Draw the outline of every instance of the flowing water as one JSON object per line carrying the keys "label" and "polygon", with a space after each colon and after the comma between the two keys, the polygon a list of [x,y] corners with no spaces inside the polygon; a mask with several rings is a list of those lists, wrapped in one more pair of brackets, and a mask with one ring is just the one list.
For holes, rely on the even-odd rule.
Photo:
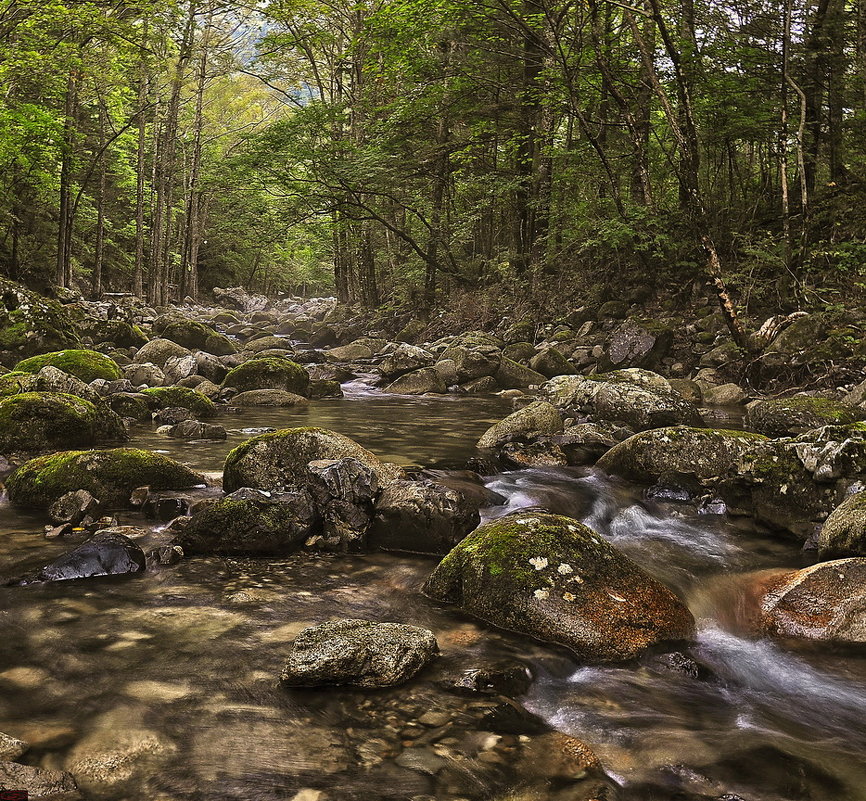
{"label": "flowing water", "polygon": [[[413,734],[404,728],[426,710],[448,706],[432,683],[417,682],[379,694],[335,690],[286,692],[276,682],[290,642],[304,626],[332,618],[353,617],[416,623],[431,628],[441,643],[444,663],[506,658],[528,663],[536,679],[522,703],[556,727],[590,743],[615,779],[622,800],[715,798],[773,801],[866,800],[866,661],[863,654],[771,642],[749,634],[743,601],[759,572],[805,565],[797,545],[773,537],[711,505],[699,510],[689,505],[645,500],[639,488],[615,482],[591,469],[528,469],[485,478],[486,485],[504,501],[481,511],[487,520],[521,508],[540,507],[583,520],[683,596],[699,621],[699,632],[688,653],[647,655],[637,666],[582,667],[559,651],[458,618],[423,599],[418,590],[435,561],[383,554],[350,557],[301,555],[283,559],[191,559],[143,576],[0,589],[0,730],[31,742],[28,763],[96,777],[90,797],[118,801],[209,801],[213,799],[485,799],[484,776],[446,786],[399,754]],[[346,399],[316,402],[304,411],[252,409],[220,419],[230,433],[226,443],[191,443],[169,440],[142,426],[132,444],[160,450],[211,473],[219,473],[227,450],[263,428],[319,424],[349,435],[386,459],[409,465],[456,465],[475,455],[473,443],[488,424],[509,411],[503,400],[475,398],[410,399],[383,395],[355,386]],[[0,510],[0,557],[4,574],[23,563],[47,562],[64,547],[41,536],[41,518],[20,515],[3,506]],[[90,761],[94,754],[110,755],[108,779]]]}

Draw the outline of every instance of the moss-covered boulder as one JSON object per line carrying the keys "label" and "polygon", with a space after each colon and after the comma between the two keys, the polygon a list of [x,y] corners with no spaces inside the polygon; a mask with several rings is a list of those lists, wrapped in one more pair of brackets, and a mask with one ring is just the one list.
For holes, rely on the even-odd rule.
{"label": "moss-covered boulder", "polygon": [[53,449],[95,444],[103,442],[124,441],[128,439],[121,418],[101,404],[96,405],[84,399],[68,394],[40,392],[26,392],[0,400],[0,453],[33,453]]}
{"label": "moss-covered boulder", "polygon": [[530,439],[534,437],[560,433],[563,429],[563,421],[558,410],[551,404],[545,401],[536,401],[523,408],[518,410],[492,426],[484,433],[477,443],[477,447],[484,449],[493,448],[516,439]]}
{"label": "moss-covered boulder", "polygon": [[866,410],[853,407],[829,398],[805,396],[796,396],[791,398],[759,400],[749,405],[747,415],[747,424],[756,431],[770,437],[784,437],[797,435],[807,431],[828,425],[844,425],[866,420]]}
{"label": "moss-covered boulder", "polygon": [[248,361],[230,370],[223,381],[223,387],[236,389],[240,392],[261,389],[277,389],[305,396],[309,383],[309,374],[302,366],[288,359],[276,357],[265,357]]}
{"label": "moss-covered boulder", "polygon": [[18,372],[37,373],[45,366],[52,366],[81,380],[88,383],[97,379],[114,380],[121,378],[122,373],[118,365],[109,357],[96,351],[88,350],[72,349],[48,353],[32,357],[24,360],[15,365],[14,370]]}
{"label": "moss-covered boulder", "polygon": [[49,392],[73,395],[95,403],[101,403],[101,397],[98,392],[79,379],[54,367],[46,366],[37,373],[28,373],[17,371],[10,372],[0,376],[0,397],[6,397],[27,392]]}
{"label": "moss-covered boulder", "polygon": [[131,418],[137,421],[151,420],[151,410],[149,405],[147,396],[137,393],[131,393],[122,392],[110,395],[106,400],[110,408],[122,418]]}
{"label": "moss-covered boulder", "polygon": [[408,395],[417,395],[429,393],[443,394],[447,391],[446,382],[438,371],[431,367],[425,367],[402,375],[385,387],[385,391],[390,393]]}
{"label": "moss-covered boulder", "polygon": [[318,478],[307,468],[310,461],[353,458],[366,465],[375,473],[380,487],[401,476],[403,471],[395,465],[386,463],[351,439],[333,431],[320,428],[291,428],[265,434],[252,438],[230,452],[226,459],[223,478],[224,489],[229,492],[245,487],[269,490],[277,490],[290,487],[302,487],[315,482]]}
{"label": "moss-covered boulder", "polygon": [[269,556],[283,555],[299,550],[320,522],[312,497],[307,491],[272,492],[250,489],[241,489],[194,514],[187,525],[181,529],[176,541],[187,554]]}
{"label": "moss-covered boulder", "polygon": [[456,606],[459,610],[495,626],[568,648],[582,660],[594,662],[622,661],[633,658],[657,643],[691,637],[695,622],[685,605],[670,591],[590,529],[572,518],[538,513],[518,513],[481,526],[463,540],[442,561],[424,585],[424,593],[436,601]]}
{"label": "moss-covered boulder", "polygon": [[674,334],[673,329],[656,321],[640,320],[628,320],[611,334],[602,361],[602,368],[606,370],[620,368],[655,368],[667,354],[673,342]]}
{"label": "moss-covered boulder", "polygon": [[526,367],[503,356],[500,361],[499,365],[494,377],[498,385],[504,389],[527,388],[531,386],[540,386],[545,383],[548,377],[533,369]]}
{"label": "moss-covered boulder", "polygon": [[639,431],[680,424],[699,426],[703,422],[697,407],[671,388],[666,379],[652,372],[634,368],[590,376],[558,376],[546,382],[542,387],[542,396],[559,408],[575,413],[590,414],[604,421],[625,423],[633,429]]}
{"label": "moss-covered boulder", "polygon": [[821,559],[857,556],[866,556],[866,492],[859,492],[850,496],[831,513],[825,522],[818,536],[818,551]]}
{"label": "moss-covered boulder", "polygon": [[[560,375],[571,375],[576,373],[576,368],[555,348],[549,347],[540,351],[530,358],[529,367],[547,378],[551,378]],[[510,358],[506,354],[506,358]]]}
{"label": "moss-covered boulder", "polygon": [[245,407],[294,407],[303,408],[309,405],[307,398],[284,390],[272,389],[260,389],[243,392],[233,397],[231,401],[233,405]]}
{"label": "moss-covered boulder", "polygon": [[764,632],[773,636],[849,644],[866,644],[866,558],[852,558],[819,563],[805,569],[782,575],[771,583],[762,599],[760,609],[760,622]]}
{"label": "moss-covered boulder", "polygon": [[209,326],[197,321],[180,318],[172,318],[159,324],[159,320],[155,323],[154,328],[162,337],[189,349],[202,350],[215,355],[226,355],[236,353],[238,348],[229,338],[217,332]]}
{"label": "moss-covered boulder", "polygon": [[479,344],[471,346],[459,344],[448,347],[440,356],[439,361],[452,361],[456,370],[456,383],[461,383],[485,376],[493,376],[499,368],[502,357],[500,348],[490,344]]}
{"label": "moss-covered boulder", "polygon": [[288,351],[293,350],[292,342],[289,338],[276,336],[263,336],[247,342],[243,347],[243,351],[250,353],[258,353],[268,350],[284,350]]}
{"label": "moss-covered boulder", "polygon": [[126,504],[133,489],[147,485],[156,490],[175,490],[191,488],[205,483],[204,476],[163,455],[145,450],[129,448],[117,448],[106,450],[84,451],[65,451],[36,458],[27,462],[15,471],[7,480],[6,486],[10,501],[14,506],[46,509],[66,493],[84,489],[106,504],[114,506]]}
{"label": "moss-covered boulder", "polygon": [[190,410],[197,419],[208,419],[214,417],[217,413],[217,407],[210,399],[188,387],[173,386],[175,387],[154,387],[145,389],[140,393],[151,402],[156,409],[176,408],[180,407]]}
{"label": "moss-covered boulder", "polygon": [[72,319],[66,310],[57,302],[43,297],[14,282],[0,278],[0,352],[6,351],[12,358],[4,357],[3,363],[8,364],[17,359],[52,350],[78,347],[80,341]]}
{"label": "moss-covered boulder", "polygon": [[148,337],[137,325],[133,325],[123,320],[107,320],[98,318],[88,317],[78,323],[78,329],[82,336],[87,337],[95,344],[110,343],[120,347],[140,347],[148,342]]}

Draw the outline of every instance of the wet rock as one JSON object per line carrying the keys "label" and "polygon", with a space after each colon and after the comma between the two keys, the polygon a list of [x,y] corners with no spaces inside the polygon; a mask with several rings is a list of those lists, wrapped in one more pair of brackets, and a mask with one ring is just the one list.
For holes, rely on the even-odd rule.
{"label": "wet rock", "polygon": [[173,426],[169,432],[169,436],[174,438],[192,440],[225,440],[227,437],[226,429],[221,425],[206,423],[188,419],[180,422]]}
{"label": "wet rock", "polygon": [[57,302],[43,297],[19,284],[5,279],[0,279],[0,349],[10,355],[12,359],[4,358],[4,365],[15,359],[60,348],[76,347],[79,343],[79,338],[68,312]]}
{"label": "wet rock", "polygon": [[802,396],[783,399],[772,399],[757,401],[749,405],[747,415],[747,424],[756,431],[770,437],[783,437],[795,435],[827,425],[845,425],[866,420],[866,411],[850,407],[841,402],[826,398]]}
{"label": "wet rock", "polygon": [[339,382],[331,380],[311,380],[307,392],[308,397],[312,400],[317,400],[329,398],[338,398],[343,397],[344,393]]}
{"label": "wet rock", "polygon": [[567,427],[560,436],[556,437],[556,441],[567,459],[570,465],[579,465],[593,463],[601,456],[617,444],[634,434],[633,430],[610,423],[581,423]]}
{"label": "wet rock", "polygon": [[783,575],[769,588],[762,600],[760,608],[762,629],[767,633],[775,636],[843,643],[866,643],[866,558],[852,558],[820,563],[806,569]]}
{"label": "wet rock", "polygon": [[136,393],[117,393],[109,397],[106,402],[112,411],[122,418],[131,418],[137,421],[142,421],[151,419],[151,411],[147,401],[147,396]]}
{"label": "wet rock", "polygon": [[515,514],[478,527],[446,556],[424,585],[424,593],[436,601],[456,606],[460,611],[504,629],[528,635],[536,639],[565,646],[583,660],[603,662],[631,659],[658,642],[688,638],[694,632],[694,620],[686,607],[671,592],[583,524],[566,517],[535,513]]}
{"label": "wet rock", "polygon": [[375,514],[369,537],[369,545],[383,550],[438,554],[446,553],[478,525],[480,519],[476,505],[469,500],[460,492],[429,480],[415,481],[398,480],[390,483],[382,492],[376,503]]}
{"label": "wet rock", "polygon": [[324,545],[333,549],[348,550],[358,550],[366,546],[366,539],[373,512],[373,502],[379,492],[379,483],[377,475],[370,466],[355,458],[347,457],[340,459],[321,459],[312,461],[307,465],[311,479],[310,488],[322,517]]}
{"label": "wet rock", "polygon": [[536,371],[511,360],[506,357],[502,357],[498,368],[494,376],[499,386],[505,389],[516,388],[526,388],[532,386],[539,386],[545,383],[547,377]]}
{"label": "wet rock", "polygon": [[38,373],[46,366],[54,367],[87,383],[100,378],[111,380],[121,378],[121,371],[117,364],[109,357],[96,351],[76,349],[53,352],[31,357],[17,363],[14,368],[15,372]]}
{"label": "wet rock", "polygon": [[592,773],[601,773],[601,764],[594,752],[582,741],[561,732],[551,732],[533,737],[522,747],[518,770],[519,775],[529,778],[558,781],[575,782],[585,778]]}
{"label": "wet rock", "polygon": [[430,366],[404,374],[387,386],[384,391],[396,394],[407,394],[412,395],[430,393],[444,393],[448,390],[446,384],[439,372]]}
{"label": "wet rock", "polygon": [[320,428],[296,428],[281,430],[254,437],[229,453],[225,462],[223,483],[227,493],[243,487],[273,490],[294,486],[306,486],[314,479],[308,466],[310,462],[323,459],[355,458],[372,469],[380,487],[402,475],[402,470],[395,465],[387,464],[349,438],[335,432]]}
{"label": "wet rock", "polygon": [[702,403],[703,397],[701,384],[693,380],[682,378],[672,378],[668,380],[672,389],[679,394],[686,400],[696,405]]}
{"label": "wet rock", "polygon": [[50,506],[48,511],[50,520],[56,525],[68,523],[73,525],[77,525],[86,518],[97,519],[101,504],[93,495],[85,490],[78,490],[62,496]]}
{"label": "wet rock", "polygon": [[434,658],[438,651],[438,645],[432,632],[415,626],[359,620],[341,620],[310,627],[302,631],[293,644],[287,663],[280,677],[283,684],[290,687],[310,687],[346,684],[371,688],[395,686],[406,682]]}
{"label": "wet rock", "polygon": [[517,411],[490,427],[478,441],[477,447],[482,449],[495,447],[518,438],[529,439],[540,436],[560,433],[563,429],[563,422],[559,411],[551,404],[545,401],[536,401]]}
{"label": "wet rock", "polygon": [[305,407],[309,405],[307,399],[297,394],[276,389],[261,389],[242,392],[232,398],[231,403],[236,406],[253,407],[261,406],[268,407]]}
{"label": "wet rock", "polygon": [[145,555],[139,546],[123,535],[105,531],[101,531],[71,551],[63,555],[51,563],[15,582],[21,584],[62,581],[94,577],[135,573],[144,571],[146,567]]}
{"label": "wet rock", "polygon": [[174,426],[182,422],[193,420],[194,416],[193,412],[186,408],[182,407],[168,407],[157,411],[153,416],[153,420],[160,425]]}
{"label": "wet rock", "polygon": [[432,366],[436,360],[432,354],[421,348],[406,344],[400,344],[383,361],[379,369],[382,376],[386,379],[392,380],[406,373]]}
{"label": "wet rock", "polygon": [[84,489],[110,506],[126,504],[132,491],[138,487],[148,485],[155,489],[183,489],[205,484],[203,475],[163,455],[139,449],[117,448],[97,451],[66,451],[36,458],[25,463],[7,479],[7,490],[11,504],[21,507],[46,508],[67,492]]}
{"label": "wet rock", "polygon": [[866,555],[866,492],[859,492],[850,496],[831,513],[822,527],[817,540],[820,559]]}
{"label": "wet rock", "polygon": [[459,380],[459,376],[456,363],[451,359],[441,359],[435,363],[433,367],[440,375],[447,386],[451,386],[457,384]]}
{"label": "wet rock", "polygon": [[178,545],[166,545],[153,549],[146,554],[148,562],[162,566],[170,566],[175,565],[181,562],[185,555],[182,547]]}
{"label": "wet rock", "polygon": [[486,376],[469,381],[461,385],[461,389],[469,394],[473,394],[492,393],[497,391],[500,387],[492,376]]}
{"label": "wet rock", "polygon": [[22,797],[36,801],[82,801],[82,796],[72,775],[65,772],[50,770],[9,762],[0,762],[0,790],[15,790],[27,792],[27,796]]}
{"label": "wet rock", "polygon": [[172,358],[177,358],[191,355],[191,351],[187,348],[179,344],[168,339],[160,338],[156,338],[147,343],[138,350],[135,355],[136,363],[143,364],[149,363],[161,368]]}
{"label": "wet rock", "polygon": [[177,387],[158,387],[145,389],[141,392],[155,408],[161,410],[172,408],[183,408],[189,410],[196,419],[208,419],[217,415],[217,408],[213,402],[200,393],[188,388]]}
{"label": "wet rock", "polygon": [[550,726],[540,717],[530,712],[520,704],[510,699],[505,700],[483,714],[478,726],[483,730],[506,735],[540,735],[550,731]]}
{"label": "wet rock", "polygon": [[39,392],[28,392],[0,399],[0,452],[5,454],[18,453],[35,453],[41,451],[107,442],[121,442],[128,439],[122,420],[100,402],[94,404],[76,396],[57,393]]}
{"label": "wet rock", "polygon": [[140,387],[144,385],[150,387],[160,387],[164,385],[166,381],[166,377],[162,370],[154,364],[150,363],[133,363],[122,368],[124,375],[134,387]]}
{"label": "wet rock", "polygon": [[648,323],[644,321],[629,320],[613,332],[608,343],[603,362],[604,369],[613,369],[630,367],[652,369],[658,366],[662,359],[666,357],[673,341],[673,330],[657,323]]}
{"label": "wet rock", "polygon": [[236,491],[195,513],[176,539],[176,544],[182,547],[185,553],[192,555],[204,554],[269,556],[284,555],[299,550],[319,524],[320,519],[310,493],[305,490],[296,490],[288,492],[268,492],[246,488]]}
{"label": "wet rock", "polygon": [[198,367],[195,357],[191,353],[180,356],[173,356],[168,359],[163,367],[163,372],[165,376],[165,385],[176,384],[185,379],[196,374]]}
{"label": "wet rock", "polygon": [[15,760],[28,750],[28,744],[7,734],[0,732],[0,761]]}
{"label": "wet rock", "polygon": [[528,443],[510,442],[503,445],[499,452],[499,457],[507,467],[521,469],[532,467],[542,467],[565,466],[570,463],[569,457],[557,443],[549,440],[541,440]]}
{"label": "wet rock", "polygon": [[441,685],[450,691],[475,695],[503,695],[512,697],[525,694],[531,685],[532,675],[528,667],[518,663],[499,663],[462,671],[444,680]]}
{"label": "wet rock", "polygon": [[305,395],[309,382],[309,375],[303,367],[289,359],[273,357],[252,359],[230,370],[223,381],[223,387],[236,389],[241,393],[251,390],[266,389],[276,389],[300,395]]}

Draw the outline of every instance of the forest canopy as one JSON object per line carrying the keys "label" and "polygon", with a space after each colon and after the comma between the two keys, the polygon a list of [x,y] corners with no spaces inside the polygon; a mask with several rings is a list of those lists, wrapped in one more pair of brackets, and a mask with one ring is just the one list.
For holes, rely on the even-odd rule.
{"label": "forest canopy", "polygon": [[98,297],[104,290],[135,292],[158,304],[206,292],[215,285],[240,284],[266,292],[328,293],[370,306],[398,302],[429,310],[457,291],[504,287],[538,297],[668,291],[705,280],[732,290],[740,303],[774,310],[833,304],[865,287],[866,275],[866,7],[861,0],[636,0],[277,0],[273,2],[9,0],[0,6],[0,270],[9,278],[38,287],[73,287]]}

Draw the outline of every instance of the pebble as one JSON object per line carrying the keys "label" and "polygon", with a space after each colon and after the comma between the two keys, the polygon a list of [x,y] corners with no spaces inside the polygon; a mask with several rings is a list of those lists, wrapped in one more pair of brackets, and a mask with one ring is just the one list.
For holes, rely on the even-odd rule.
{"label": "pebble", "polygon": [[425,726],[433,728],[444,726],[450,721],[450,716],[446,713],[430,710],[418,718],[418,722]]}

